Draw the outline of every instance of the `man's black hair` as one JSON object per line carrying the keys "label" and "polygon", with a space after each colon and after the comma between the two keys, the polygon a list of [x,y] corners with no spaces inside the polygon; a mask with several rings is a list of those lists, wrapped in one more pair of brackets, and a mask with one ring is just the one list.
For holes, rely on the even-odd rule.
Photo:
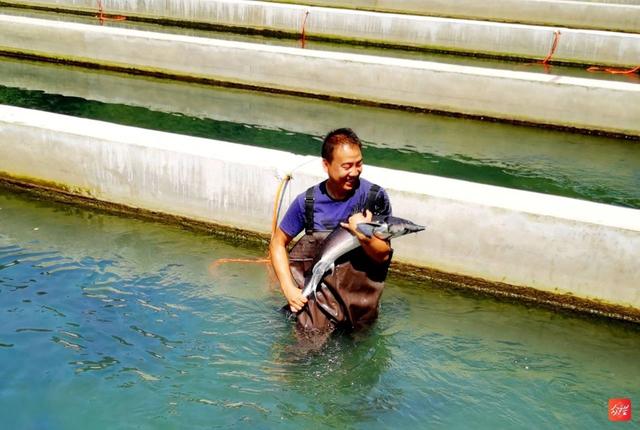
{"label": "man's black hair", "polygon": [[324,139],[321,152],[322,158],[330,162],[332,161],[335,147],[344,144],[354,145],[361,149],[362,148],[362,144],[359,138],[353,130],[349,128],[338,128],[328,133]]}

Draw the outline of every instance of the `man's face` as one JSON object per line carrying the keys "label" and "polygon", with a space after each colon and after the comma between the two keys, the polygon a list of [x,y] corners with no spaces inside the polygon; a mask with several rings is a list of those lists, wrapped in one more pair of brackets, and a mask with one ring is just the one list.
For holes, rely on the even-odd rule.
{"label": "man's face", "polygon": [[350,192],[358,185],[358,181],[363,169],[363,160],[361,151],[358,146],[349,144],[343,144],[335,147],[333,153],[333,158],[330,163],[323,159],[323,166],[329,177],[329,180],[332,184],[332,188],[346,194]]}

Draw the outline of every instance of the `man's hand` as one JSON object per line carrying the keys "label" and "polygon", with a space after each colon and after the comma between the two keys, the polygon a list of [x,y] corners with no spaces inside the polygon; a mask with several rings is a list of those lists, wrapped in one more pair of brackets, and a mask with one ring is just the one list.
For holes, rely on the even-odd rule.
{"label": "man's hand", "polygon": [[355,213],[349,218],[347,223],[341,223],[341,226],[352,232],[358,239],[366,254],[377,263],[383,263],[389,259],[391,252],[390,242],[380,239],[374,235],[370,238],[357,230],[357,226],[359,223],[372,221],[372,211],[366,210],[365,214],[359,213]]}
{"label": "man's hand", "polygon": [[302,295],[302,290],[296,287],[291,288],[283,289],[283,291],[290,307],[290,310],[295,313],[299,312],[305,305],[307,303],[308,299]]}
{"label": "man's hand", "polygon": [[360,211],[350,216],[347,223],[341,223],[341,226],[349,230],[358,238],[361,243],[370,240],[356,228],[358,224],[364,222],[372,222],[372,213],[367,209],[364,216]]}
{"label": "man's hand", "polygon": [[291,242],[292,238],[278,228],[273,235],[270,245],[270,254],[273,267],[283,292],[292,312],[298,313],[307,302],[307,298],[303,297],[301,291],[297,286],[290,271],[288,254],[286,249],[287,245]]}

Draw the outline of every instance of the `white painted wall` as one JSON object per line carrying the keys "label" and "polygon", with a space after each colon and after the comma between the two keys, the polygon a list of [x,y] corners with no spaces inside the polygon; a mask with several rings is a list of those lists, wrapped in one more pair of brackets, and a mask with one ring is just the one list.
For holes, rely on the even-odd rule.
{"label": "white painted wall", "polygon": [[[395,214],[429,226],[425,232],[393,241],[397,259],[407,263],[487,280],[502,282],[640,308],[640,210],[623,208],[430,176],[366,166],[364,176],[388,189]],[[2,175],[27,180],[53,181],[97,199],[261,232],[269,232],[273,199],[283,173],[294,173],[285,203],[323,177],[319,158],[295,156],[289,153],[152,131],[0,105],[0,171]]]}
{"label": "white painted wall", "polygon": [[[307,14],[305,34],[332,38],[390,44],[468,53],[477,53],[542,60],[550,51],[556,30],[562,31],[553,60],[595,65],[634,67],[640,64],[640,34],[635,34],[488,22],[458,19],[360,11],[243,0],[171,0],[163,2],[151,2],[124,0],[107,0],[103,2],[106,13],[206,23],[244,28],[265,29],[300,34]],[[575,4],[588,11],[582,22],[618,11],[617,17],[626,20],[635,15],[635,24],[640,24],[640,6],[602,6],[595,3],[527,1],[524,10],[535,9],[538,16],[554,16],[556,11],[575,10]],[[46,5],[71,9],[96,11],[96,0],[51,0],[23,1],[14,2],[20,4]],[[475,8],[467,4],[469,10],[495,11],[500,15],[500,9],[488,7],[485,2],[476,2]],[[451,5],[447,9],[464,13],[458,2],[445,2]],[[553,9],[542,8],[541,3]],[[515,2],[509,1],[512,7],[516,7]]]}
{"label": "white painted wall", "polygon": [[630,32],[640,32],[640,5],[637,1],[627,0],[578,1],[574,0],[457,0],[453,1],[449,0],[277,0],[281,3],[292,3],[331,7],[337,7],[421,15],[441,16],[468,19],[526,23],[551,26],[561,26]]}
{"label": "white painted wall", "polygon": [[0,50],[155,72],[160,72],[178,76],[203,78],[273,89],[403,106],[408,106],[457,113],[634,135],[640,135],[640,86],[635,84],[527,73],[399,59],[271,46],[123,29],[0,15]]}

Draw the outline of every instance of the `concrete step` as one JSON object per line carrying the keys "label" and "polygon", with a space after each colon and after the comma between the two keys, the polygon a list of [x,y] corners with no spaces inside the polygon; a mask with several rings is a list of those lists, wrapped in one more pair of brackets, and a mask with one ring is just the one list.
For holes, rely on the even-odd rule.
{"label": "concrete step", "polygon": [[[373,12],[240,0],[171,0],[164,2],[111,1],[106,3],[106,13],[127,15],[132,19],[147,19],[184,25],[204,25],[241,31],[264,31],[273,34],[301,37],[304,30],[305,37],[354,43],[359,43],[518,59],[544,59],[556,48],[551,57],[553,61],[575,64],[633,67],[640,65],[640,35],[625,33],[502,23]],[[96,14],[96,2],[92,0],[40,0],[36,2],[27,1],[3,2],[3,4],[24,5],[41,5],[60,10],[91,13]]]}
{"label": "concrete step", "polygon": [[8,54],[71,62],[120,70],[200,80],[257,89],[393,107],[404,107],[529,123],[590,130],[621,135],[640,136],[640,86],[632,84],[450,65],[428,62],[309,50],[216,40],[0,15],[0,50]]}
{"label": "concrete step", "polygon": [[[602,69],[596,71],[587,67],[567,64],[543,64],[541,60],[533,61],[518,60],[514,61],[506,58],[471,55],[463,55],[435,51],[343,43],[338,41],[305,39],[304,49],[358,54],[383,57],[389,57],[467,66],[545,74],[551,73],[562,76],[624,82],[640,83],[640,73],[620,74],[608,73]],[[230,31],[194,28],[172,25],[164,25],[157,22],[147,22],[128,20],[100,22],[95,16],[72,13],[63,13],[30,9],[0,7],[0,14],[50,20],[120,28],[153,32],[165,34],[172,34],[261,44],[288,47],[302,47],[302,41],[296,38],[272,36],[247,32]]]}

